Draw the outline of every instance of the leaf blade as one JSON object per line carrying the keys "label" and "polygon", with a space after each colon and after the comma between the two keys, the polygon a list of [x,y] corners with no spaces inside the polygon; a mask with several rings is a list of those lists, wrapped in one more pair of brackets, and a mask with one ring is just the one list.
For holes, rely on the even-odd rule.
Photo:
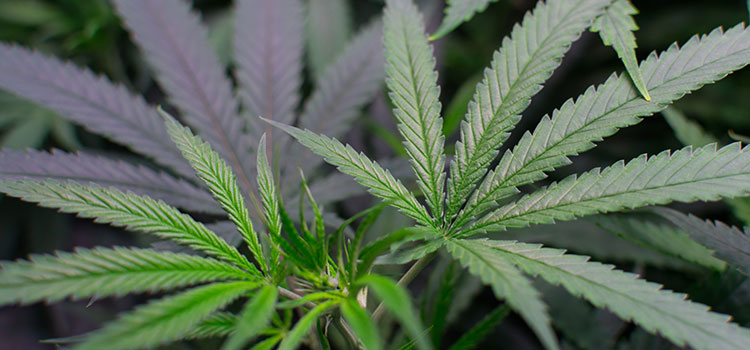
{"label": "leaf blade", "polygon": [[447,240],[446,244],[451,255],[472,273],[477,276],[486,284],[490,285],[498,298],[505,299],[510,306],[519,313],[540,339],[546,349],[559,349],[556,337],[551,327],[551,323],[546,306],[541,299],[540,293],[532,286],[531,282],[516,269],[510,261],[500,258],[489,248],[484,245],[485,240]]}
{"label": "leaf blade", "polygon": [[376,275],[366,275],[357,280],[354,284],[366,285],[381,299],[385,307],[400,321],[401,325],[416,343],[417,349],[427,350],[432,349],[432,345],[426,335],[408,294],[405,290],[394,282],[384,277]]}
{"label": "leaf blade", "polygon": [[639,12],[628,0],[615,0],[593,24],[591,30],[599,33],[603,43],[607,46],[612,46],[623,63],[633,83],[642,96],[648,101],[652,101],[641,73],[638,68],[638,64],[635,52],[637,45],[633,32],[638,29],[638,27],[632,16]]}
{"label": "leaf blade", "polygon": [[227,213],[231,221],[234,222],[253,255],[263,271],[267,272],[268,268],[261,249],[257,233],[255,232],[245,200],[234,173],[229,165],[211,146],[167,114],[163,113],[169,136],[182,152],[184,156],[195,170],[199,178],[204,181],[208,188]]}
{"label": "leaf blade", "polygon": [[180,112],[187,122],[198,130],[203,138],[207,140],[232,167],[245,191],[249,191],[253,188],[251,180],[255,170],[250,167],[253,162],[243,162],[250,154],[251,145],[245,132],[245,121],[237,117],[238,103],[233,94],[231,85],[208,39],[208,33],[198,17],[191,9],[189,3],[179,0],[114,0],[117,11],[124,20],[124,24],[131,31],[135,43],[146,55],[147,61],[154,70],[161,87],[165,89],[169,96],[169,100]]}
{"label": "leaf blade", "polygon": [[[238,82],[240,87],[239,92],[243,103],[244,113],[255,121],[258,115],[287,124],[293,123],[295,117],[294,110],[299,103],[300,97],[298,91],[301,85],[302,60],[303,48],[302,38],[303,32],[303,8],[298,0],[249,0],[238,2],[236,9],[234,48]],[[259,128],[263,127],[262,123],[256,123]]]}
{"label": "leaf blade", "polygon": [[475,14],[483,12],[491,2],[495,2],[498,0],[447,0],[448,4],[445,10],[445,17],[436,32],[430,36],[430,40],[436,40],[446,35],[463,23],[471,19]]}
{"label": "leaf blade", "polygon": [[348,299],[341,304],[341,312],[344,318],[349,324],[354,332],[363,344],[366,350],[377,350],[383,348],[380,332],[373,321],[364,309],[355,301],[351,299]]}
{"label": "leaf blade", "polygon": [[745,230],[741,230],[718,221],[712,222],[702,220],[692,215],[685,215],[677,211],[666,208],[654,208],[652,211],[665,218],[678,227],[686,231],[692,238],[710,249],[715,251],[715,256],[729,263],[739,267],[739,271],[746,275],[750,275],[750,237]]}
{"label": "leaf blade", "polygon": [[230,282],[226,283],[217,283],[192,289],[183,293],[158,300],[137,308],[133,312],[123,315],[117,321],[110,323],[103,328],[86,336],[84,341],[76,346],[75,350],[114,349],[134,349],[163,344],[167,342],[177,340],[186,335],[200,322],[216,310],[221,308],[248,291],[257,287],[257,283],[241,282]]}
{"label": "leaf blade", "polygon": [[709,311],[707,306],[685,300],[685,295],[662,290],[660,285],[639,279],[635,275],[617,270],[613,270],[613,266],[588,261],[588,257],[565,254],[563,250],[543,248],[539,245],[502,241],[488,241],[496,249],[529,274],[538,275],[553,284],[561,285],[573,294],[585,298],[599,307],[606,307],[625,320],[631,320],[650,332],[658,331],[679,346],[690,345],[696,348],[729,349],[740,348],[750,340],[750,331],[728,322],[730,317]]}
{"label": "leaf blade", "polygon": [[651,157],[643,155],[625,164],[621,161],[601,171],[597,168],[578,177],[573,176],[523,197],[514,203],[502,207],[488,214],[474,224],[469,232],[488,229],[503,229],[507,227],[524,227],[534,223],[550,223],[556,220],[570,220],[576,217],[598,213],[603,213],[655,204],[664,204],[674,201],[690,202],[700,200],[711,200],[747,194],[750,190],[750,153],[749,147],[742,148],[738,142],[718,149],[712,144],[694,150],[690,146],[672,153],[666,151]]}
{"label": "leaf blade", "polygon": [[425,225],[433,227],[433,222],[426,210],[406,188],[386,170],[363,154],[357,152],[350,146],[341,144],[338,140],[316,134],[308,130],[304,130],[271,121],[266,121],[285,131],[313,152],[325,158],[326,162],[337,167],[340,171],[353,177],[359,183],[367,188],[375,196],[392,202],[394,206],[406,215]]}
{"label": "leaf blade", "polygon": [[644,117],[664,109],[666,105],[705,84],[713,82],[746,65],[750,59],[750,31],[741,23],[725,32],[719,28],[702,37],[695,36],[680,48],[675,44],[659,55],[651,54],[640,66],[652,98],[651,103],[642,99],[633,88],[627,77],[613,75],[604,83],[595,88],[591,87],[574,101],[570,99],[552,114],[552,118],[545,116],[532,133],[526,133],[512,151],[506,151],[496,168],[490,172],[471,197],[470,204],[457,221],[460,227],[478,214],[486,211],[491,203],[518,192],[516,187],[546,178],[545,172],[570,163],[569,156],[576,155],[594,147],[594,143],[614,133],[620,128],[636,124]]}
{"label": "leaf blade", "polygon": [[222,350],[237,350],[241,349],[243,345],[255,337],[270,321],[273,313],[277,298],[277,290],[275,286],[267,285],[262,288],[250,302],[246,304],[242,312],[237,319],[234,332],[224,344]]}
{"label": "leaf blade", "polygon": [[444,140],[442,133],[442,119],[440,115],[441,105],[438,98],[439,94],[433,51],[426,37],[422,16],[411,0],[388,0],[386,4],[384,19],[384,39],[387,77],[386,82],[391,100],[395,106],[394,114],[398,122],[398,128],[404,139],[404,147],[411,160],[413,170],[417,175],[417,182],[424,193],[437,225],[443,225],[445,171]]}
{"label": "leaf blade", "polygon": [[101,248],[90,249],[78,248],[74,253],[58,252],[54,255],[32,255],[29,260],[22,260],[0,264],[0,305],[15,303],[27,304],[38,301],[54,302],[69,297],[76,300],[88,297],[122,296],[129,293],[140,292],[156,292],[206,282],[230,279],[248,279],[248,275],[235,267],[212,259],[183,254],[156,251],[145,249],[115,247],[114,249]]}
{"label": "leaf blade", "polygon": [[167,238],[234,263],[257,273],[255,267],[240,253],[199,222],[160,201],[114,189],[105,188],[92,184],[86,186],[71,182],[65,183],[52,180],[43,181],[31,180],[1,180],[0,185],[0,192],[26,201],[33,202],[45,207],[56,208],[63,212],[76,214],[80,217],[91,218],[100,223],[104,223],[152,234],[162,238]]}
{"label": "leaf blade", "polygon": [[542,88],[542,84],[551,76],[572,44],[609,2],[608,0],[552,1],[540,2],[532,12],[527,13],[520,26],[514,27],[510,36],[505,38],[501,47],[494,53],[490,67],[484,71],[484,79],[478,84],[464,120],[461,124],[461,138],[456,144],[456,155],[451,164],[451,174],[448,184],[447,216],[451,218],[456,215],[475,186],[489,170],[490,165],[497,155],[497,150],[508,137],[510,132],[520,119],[523,111],[530,103],[533,96]]}
{"label": "leaf blade", "polygon": [[189,210],[218,214],[223,213],[208,193],[192,184],[169,175],[163,172],[158,172],[142,166],[132,165],[126,162],[85,153],[68,153],[58,150],[50,152],[28,150],[24,152],[5,149],[0,152],[0,179],[20,179],[27,178],[39,180],[52,179],[63,181],[74,181],[84,185],[92,182],[102,185],[149,196]]}
{"label": "leaf blade", "polygon": [[166,130],[155,109],[146,104],[142,97],[133,95],[122,86],[111,83],[104,77],[95,75],[91,71],[21,47],[0,43],[0,86],[20,96],[58,112],[61,116],[146,156],[188,177],[192,176],[192,171],[180,156],[175,146],[167,141]]}

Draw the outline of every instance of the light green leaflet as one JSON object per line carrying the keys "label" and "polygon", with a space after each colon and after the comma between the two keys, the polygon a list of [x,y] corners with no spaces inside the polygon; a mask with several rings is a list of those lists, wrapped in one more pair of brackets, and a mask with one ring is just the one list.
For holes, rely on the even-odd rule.
{"label": "light green leaflet", "polygon": [[472,100],[469,105],[465,120],[461,125],[461,138],[456,144],[456,156],[452,162],[447,194],[447,216],[450,220],[458,213],[476,185],[487,173],[492,162],[497,156],[497,150],[507,138],[533,97],[560,64],[562,58],[572,44],[609,2],[609,0],[582,0],[578,1],[550,1],[535,8],[533,12],[526,15],[521,26],[515,26],[510,36],[505,38],[501,48],[495,52],[489,69],[485,70],[482,82],[478,84]]}
{"label": "light green leaflet", "polygon": [[404,147],[412,163],[412,167],[417,175],[418,183],[426,198],[437,228],[443,225],[445,171],[444,170],[444,137],[442,133],[443,122],[440,116],[441,105],[438,99],[437,75],[433,53],[427,39],[421,14],[410,0],[388,0],[384,18],[385,26],[384,32],[387,84],[390,91],[389,95],[395,106],[394,114],[399,123],[398,128],[404,139]]}
{"label": "light green leaflet", "polygon": [[205,182],[213,195],[228,214],[229,218],[234,222],[251,251],[253,256],[260,266],[262,271],[267,272],[268,270],[257,235],[253,227],[245,201],[232,169],[210,145],[192,133],[188,128],[181,125],[165,112],[160,111],[165,120],[168,134],[197,173],[199,178]]}
{"label": "light green leaflet", "polygon": [[161,344],[180,339],[189,334],[199,322],[216,310],[223,307],[250,290],[257,288],[258,284],[249,282],[226,282],[212,284],[200,287],[141,306],[101,329],[85,337],[83,342],[76,346],[74,350],[97,350],[106,349],[110,350],[129,349],[134,349]]}
{"label": "light green leaflet", "polygon": [[252,277],[235,267],[217,260],[190,255],[133,248],[108,248],[85,249],[79,248],[74,253],[58,252],[55,256],[47,255],[32,255],[28,261],[23,260],[13,263],[0,263],[0,306],[16,302],[26,304],[39,301],[54,302],[65,298],[78,299],[93,297],[121,296],[129,293],[163,291],[205,282],[225,280],[245,280]]}
{"label": "light green leaflet", "polygon": [[636,324],[653,333],[658,332],[679,346],[689,345],[699,349],[741,349],[750,343],[750,330],[729,323],[730,317],[709,311],[707,306],[685,300],[685,295],[661,289],[660,285],[639,279],[636,275],[613,269],[613,266],[588,261],[588,257],[565,254],[563,250],[547,248],[543,248],[539,245],[504,241],[481,241],[486,245],[493,247],[499,255],[511,261],[527,273],[538,276],[553,284],[562,286],[574,295],[580,296],[599,307],[605,307],[625,320],[633,320]]}
{"label": "light green leaflet", "polygon": [[532,285],[530,280],[521,274],[511,262],[495,254],[494,250],[486,246],[484,241],[474,240],[448,240],[446,245],[449,252],[463,265],[468,268],[471,273],[479,277],[486,284],[490,285],[498,298],[506,300],[524,319],[535,332],[547,349],[559,349],[556,337],[551,327],[546,305],[542,302],[540,294]]}
{"label": "light green leaflet", "polygon": [[637,44],[633,33],[638,27],[632,16],[638,13],[637,9],[627,0],[615,0],[593,24],[591,30],[599,33],[605,45],[613,47],[624,64],[628,73],[637,89],[647,101],[651,100],[649,93],[640,71],[639,72],[635,50]]}

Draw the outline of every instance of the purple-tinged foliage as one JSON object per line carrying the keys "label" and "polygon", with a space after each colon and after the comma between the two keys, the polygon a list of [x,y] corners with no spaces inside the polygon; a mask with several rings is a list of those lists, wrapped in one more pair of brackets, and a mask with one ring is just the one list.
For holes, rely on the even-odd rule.
{"label": "purple-tinged foliage", "polygon": [[384,62],[382,40],[383,33],[382,22],[378,20],[360,32],[336,59],[325,71],[318,81],[318,85],[314,93],[306,103],[299,124],[303,127],[315,132],[323,132],[332,137],[339,137],[346,131],[362,106],[369,101],[381,86],[384,75]]}
{"label": "purple-tinged foliage", "polygon": [[116,142],[123,144],[163,165],[168,166],[182,175],[194,177],[194,173],[173,143],[169,140],[162,119],[152,107],[148,106],[140,96],[133,95],[122,86],[113,84],[104,77],[95,75],[89,70],[16,46],[0,43],[0,87],[53,110],[70,120],[92,131],[103,135]]}
{"label": "purple-tinged foliage", "polygon": [[72,154],[57,150],[50,153],[42,151],[30,150],[26,152],[6,149],[0,152],[0,179],[32,179],[39,180],[52,179],[60,181],[73,181],[84,185],[94,183],[107,187],[112,187],[163,200],[169,204],[193,211],[217,214],[223,213],[209,193],[185,181],[177,179],[163,172],[159,172],[148,168],[109,158],[87,154]]}
{"label": "purple-tinged foliage", "polygon": [[[382,39],[382,21],[378,20],[358,33],[343,50],[341,54],[332,62],[317,81],[318,84],[310,98],[305,104],[299,123],[304,128],[335,137],[340,137],[348,130],[363,106],[369,102],[380,89],[385,75]],[[321,157],[310,157],[310,152],[298,143],[292,143],[287,162],[290,171],[300,167],[307,175],[323,163]],[[286,185],[294,182],[297,178],[292,178]]]}
{"label": "purple-tinged foliage", "polygon": [[[303,44],[303,8],[298,0],[239,0],[236,5],[234,47],[238,79],[244,112],[252,120],[257,120],[258,115],[287,124],[292,124],[295,120],[295,112],[300,100],[299,90],[301,83]],[[264,127],[263,123],[253,123]]]}
{"label": "purple-tinged foliage", "polygon": [[182,114],[186,122],[195,127],[206,141],[210,142],[220,155],[227,160],[237,174],[239,182],[245,190],[250,190],[254,171],[250,143],[245,130],[246,123],[238,116],[238,104],[234,97],[231,85],[207,39],[207,31],[201,24],[198,16],[191,11],[188,3],[181,0],[113,0],[132,34],[135,42],[145,52],[147,60],[154,70],[161,87],[168,93],[171,102]]}

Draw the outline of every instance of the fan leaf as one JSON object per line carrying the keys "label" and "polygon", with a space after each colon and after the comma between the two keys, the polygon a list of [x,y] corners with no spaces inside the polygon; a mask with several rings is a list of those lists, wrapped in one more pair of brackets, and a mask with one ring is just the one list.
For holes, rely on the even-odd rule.
{"label": "fan leaf", "polygon": [[306,38],[308,61],[316,79],[322,81],[326,80],[322,76],[330,67],[333,60],[341,53],[352,33],[352,13],[347,0],[310,0],[307,5],[306,18]]}
{"label": "fan leaf", "polygon": [[711,83],[750,63],[750,31],[740,24],[724,32],[721,28],[701,37],[695,36],[680,48],[675,44],[660,55],[652,54],[642,63],[640,68],[652,98],[651,102],[642,99],[634,89],[627,77],[613,75],[604,84],[589,89],[574,101],[569,99],[560,109],[553,112],[552,118],[544,116],[533,133],[525,133],[513,150],[505,153],[496,168],[487,175],[470,199],[469,203],[454,228],[461,227],[471,219],[486,211],[491,203],[517,192],[516,187],[546,178],[545,172],[570,163],[569,157],[591,149],[597,141],[613,134],[620,128],[636,124],[644,117],[664,109],[668,104],[707,83]]}
{"label": "fan leaf", "polygon": [[500,258],[510,260],[529,274],[536,275],[555,285],[560,285],[576,296],[586,299],[598,307],[605,307],[626,321],[632,321],[652,333],[657,332],[681,347],[687,344],[698,349],[740,349],[750,342],[750,331],[729,322],[730,317],[709,311],[708,306],[686,300],[686,295],[665,290],[660,285],[639,279],[637,275],[613,269],[614,266],[589,261],[589,257],[565,254],[563,250],[544,248],[536,244],[529,244],[506,241],[483,241],[483,243],[495,249]]}
{"label": "fan leaf", "polygon": [[558,220],[571,220],[577,217],[598,213],[604,213],[656,204],[665,204],[673,201],[690,202],[701,200],[717,200],[723,197],[733,197],[750,193],[750,147],[742,148],[738,142],[718,149],[712,144],[694,150],[690,146],[672,153],[666,151],[651,157],[643,155],[626,163],[621,161],[601,171],[596,168],[577,177],[574,175],[521,198],[490,213],[476,222],[466,234],[487,230],[501,230],[511,227],[525,227],[533,224],[552,223]]}
{"label": "fan leaf", "polygon": [[150,198],[92,184],[86,186],[71,182],[65,183],[52,180],[43,181],[31,180],[1,180],[0,185],[0,192],[26,201],[38,203],[42,207],[56,208],[63,212],[74,213],[83,218],[93,218],[96,222],[109,224],[155,235],[162,238],[166,238],[231,262],[257,273],[255,267],[242,255],[202,224],[194,220],[189,216],[162,202]]}
{"label": "fan leaf", "polygon": [[[364,106],[379,92],[385,75],[382,39],[382,22],[377,20],[362,30],[344,47],[342,51],[322,74],[313,93],[306,103],[299,121],[300,126],[331,137],[340,137],[347,131]],[[305,174],[311,174],[323,161],[318,157],[309,157],[307,150],[295,143],[287,156],[287,172],[296,172],[296,167],[300,167]],[[297,177],[289,176],[290,181],[299,181]],[[287,181],[288,187],[295,187]]]}
{"label": "fan leaf", "polygon": [[168,93],[170,102],[177,108],[188,123],[196,128],[204,139],[208,141],[233,168],[244,190],[249,191],[253,188],[251,180],[255,170],[249,167],[254,163],[245,161],[250,154],[251,145],[245,131],[245,121],[238,117],[238,104],[232,92],[232,86],[208,40],[207,30],[200,22],[199,16],[191,11],[189,3],[181,0],[113,0],[126,25],[132,34],[135,42],[145,54],[147,60],[154,70],[161,87]]}
{"label": "fan leaf", "polygon": [[541,299],[541,295],[532,285],[530,280],[521,274],[511,262],[500,257],[493,249],[486,246],[484,240],[447,240],[446,245],[450,254],[473,274],[477,276],[486,284],[490,285],[495,295],[500,299],[504,299],[516,311],[520,314],[537,335],[547,349],[560,349],[556,337],[551,327],[551,323],[546,306]]}
{"label": "fan leaf", "polygon": [[164,113],[168,133],[185,157],[196,171],[199,178],[205,182],[211,192],[227,213],[231,221],[234,222],[256,260],[263,271],[268,271],[257,234],[254,229],[242,192],[230,167],[210,145],[192,133],[188,128],[181,125],[169,115]]}
{"label": "fan leaf", "polygon": [[222,350],[241,350],[243,345],[252,339],[268,325],[273,314],[277,298],[277,290],[275,286],[267,285],[262,288],[253,298],[251,301],[246,304],[235,324],[235,330],[223,346]]}
{"label": "fan leaf", "polygon": [[58,252],[54,255],[32,255],[28,260],[22,260],[0,264],[0,305],[15,303],[27,304],[39,301],[54,302],[65,298],[78,299],[93,297],[122,296],[129,293],[162,291],[205,282],[233,279],[245,279],[252,277],[233,266],[208,258],[142,249],[116,247],[112,249],[102,248],[89,249],[79,248],[72,253]]}
{"label": "fan leaf", "polygon": [[58,150],[51,152],[29,150],[24,152],[5,149],[0,152],[0,179],[32,179],[39,180],[52,179],[60,181],[74,181],[83,185],[93,182],[103,186],[112,187],[163,200],[168,203],[191,211],[204,212],[214,214],[223,214],[223,212],[213,199],[209,193],[187,182],[143,166],[132,165],[126,162],[84,153],[73,154]]}
{"label": "fan leaf", "polygon": [[258,287],[258,283],[246,282],[217,283],[195,288],[183,293],[161,299],[139,307],[99,330],[87,335],[82,343],[74,347],[75,350],[93,350],[106,349],[115,350],[138,349],[160,345],[172,341],[180,339],[187,335],[204,319],[218,309],[223,307],[247,292]]}
{"label": "fan leaf", "polygon": [[547,2],[540,2],[534,10],[526,15],[520,26],[515,26],[510,36],[504,39],[502,47],[494,53],[490,67],[484,71],[484,79],[478,84],[473,98],[469,105],[465,121],[461,123],[461,138],[456,144],[456,155],[451,164],[451,176],[448,182],[447,216],[451,218],[456,215],[475,186],[487,172],[491,162],[496,158],[498,148],[508,137],[512,129],[520,119],[523,111],[530,103],[532,97],[541,89],[543,84],[560,64],[563,56],[574,42],[607,4],[610,0],[551,0]]}
{"label": "fan leaf", "polygon": [[180,155],[179,150],[168,139],[165,127],[155,109],[147,105],[143,98],[133,95],[122,86],[110,83],[105,77],[95,75],[89,70],[19,47],[0,43],[0,87],[48,108],[93,132],[98,133],[116,142],[124,145],[186,176],[192,177],[193,173],[189,166]]}
{"label": "fan leaf", "polygon": [[382,199],[389,201],[404,214],[424,225],[434,227],[433,221],[424,207],[417,200],[412,193],[407,190],[401,182],[393,177],[389,171],[384,169],[377,163],[371,160],[361,153],[357,153],[351,146],[342,144],[338,140],[319,135],[307,130],[303,130],[290,126],[270,121],[267,121],[273,125],[283,130],[295,138],[303,145],[315,153],[323,157],[328,163],[337,167],[340,171],[353,177],[359,183],[368,188],[371,194]]}
{"label": "fan leaf", "polygon": [[426,37],[422,16],[410,0],[388,0],[386,4],[384,23],[384,35],[387,83],[391,100],[395,106],[394,114],[399,123],[398,128],[404,139],[404,147],[412,162],[412,167],[417,175],[417,182],[424,193],[437,225],[442,225],[444,206],[445,161],[444,150],[444,137],[442,133],[442,119],[440,115],[439,89],[437,85],[437,75],[433,51]]}
{"label": "fan leaf", "polygon": [[731,264],[738,266],[740,271],[744,274],[750,276],[750,235],[745,231],[718,221],[712,222],[703,220],[692,215],[686,215],[674,210],[666,208],[656,208],[652,210],[689,234],[691,238],[712,250],[715,251],[715,256]]}
{"label": "fan leaf", "polygon": [[[258,116],[288,124],[294,123],[295,112],[300,100],[299,90],[301,83],[303,44],[303,8],[298,0],[244,0],[237,3],[236,12],[234,47],[235,62],[237,66],[237,76],[245,114],[255,121]],[[264,128],[263,123],[257,123],[258,128]],[[271,137],[267,130],[267,137]]]}

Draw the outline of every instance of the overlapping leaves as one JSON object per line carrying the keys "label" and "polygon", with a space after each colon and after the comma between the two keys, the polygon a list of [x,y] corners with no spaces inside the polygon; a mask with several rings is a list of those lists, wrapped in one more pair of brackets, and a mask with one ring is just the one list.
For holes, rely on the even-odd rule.
{"label": "overlapping leaves", "polygon": [[[750,63],[750,32],[741,24],[727,31],[717,29],[707,35],[693,38],[682,47],[674,45],[660,55],[652,54],[634,71],[641,73],[651,100],[642,99],[627,77],[615,75],[542,119],[533,133],[527,132],[513,149],[506,152],[492,171],[484,170],[496,157],[498,147],[532,96],[556,66],[570,43],[598,17],[597,27],[607,39],[613,30],[633,30],[634,26],[613,26],[601,15],[605,10],[629,15],[633,12],[607,2],[552,0],[538,5],[504,42],[479,86],[465,121],[447,189],[447,215],[443,217],[443,187],[440,182],[442,152],[443,136],[429,130],[439,121],[431,60],[425,59],[424,30],[413,23],[403,23],[404,13],[416,12],[409,0],[395,0],[387,2],[385,33],[388,82],[406,148],[432,216],[433,228],[444,235],[444,240],[425,240],[424,249],[410,249],[409,259],[417,259],[442,246],[490,286],[529,322],[547,348],[557,348],[544,306],[534,299],[533,286],[526,293],[515,290],[525,284],[508,282],[512,275],[523,281],[516,268],[558,284],[625,319],[634,321],[648,331],[662,334],[676,344],[705,348],[737,348],[750,339],[747,330],[730,323],[728,317],[707,311],[707,307],[684,300],[684,295],[661,290],[657,286],[580,257],[564,256],[562,252],[514,242],[470,241],[460,238],[484,232],[568,220],[577,217],[675,201],[714,200],[748,194],[750,179],[750,149],[734,144],[719,149],[712,145],[641,157],[565,179],[497,208],[496,202],[520,192],[517,187],[544,179],[545,172],[570,163],[569,157],[592,148],[595,143],[661,109],[673,101]],[[429,226],[418,203],[401,199],[408,197],[400,183],[387,180],[388,173],[363,155],[333,139],[286,126],[280,126],[301,143],[359,181],[380,198],[399,200],[395,205],[423,225]],[[712,340],[712,334],[720,334],[721,340]],[[553,24],[564,23],[559,30]],[[632,75],[638,85],[639,75]]]}

